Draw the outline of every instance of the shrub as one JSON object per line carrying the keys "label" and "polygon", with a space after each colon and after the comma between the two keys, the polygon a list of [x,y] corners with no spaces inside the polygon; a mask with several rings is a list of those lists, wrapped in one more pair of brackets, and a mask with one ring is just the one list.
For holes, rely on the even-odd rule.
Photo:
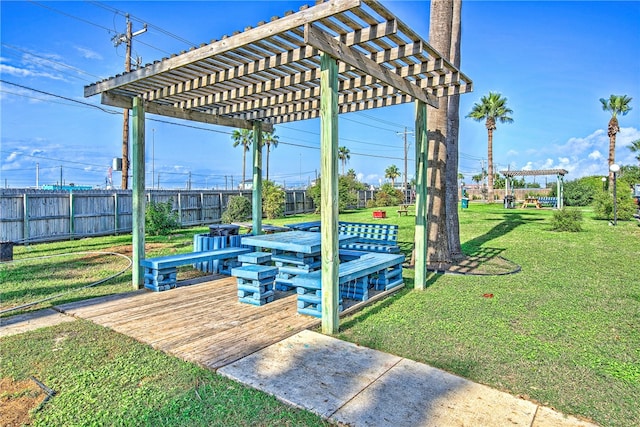
{"label": "shrub", "polygon": [[171,199],[166,202],[151,202],[147,204],[145,212],[145,229],[147,234],[154,235],[165,235],[170,233],[174,229],[179,228],[179,220],[177,212],[172,212],[173,204],[173,200]]}
{"label": "shrub", "polygon": [[[613,198],[612,194],[606,192],[602,192],[596,196],[593,202],[593,208],[595,216],[598,219],[613,220]],[[635,202],[625,187],[622,192],[617,191],[617,220],[630,220],[633,216],[636,210]]]}
{"label": "shrub", "polygon": [[582,213],[580,210],[563,207],[561,210],[555,210],[551,221],[552,225],[552,231],[559,231],[578,232],[582,231]]}
{"label": "shrub", "polygon": [[[358,191],[366,189],[365,185],[357,181],[356,177],[349,175],[344,175],[339,177],[338,190],[338,205],[339,213],[356,207],[358,200]],[[316,213],[319,213],[321,209],[321,178],[316,180],[315,184],[307,188],[307,194],[313,201],[316,207]]]}
{"label": "shrub", "polygon": [[286,196],[284,190],[271,181],[264,181],[263,184],[262,200],[263,204],[263,212],[268,219],[274,219],[282,216],[284,212]]}
{"label": "shrub", "polygon": [[381,186],[379,190],[375,196],[375,200],[376,206],[380,207],[391,206],[396,206],[402,203],[404,199],[402,191],[395,189],[390,183],[386,183]]}
{"label": "shrub", "polygon": [[244,221],[252,217],[252,208],[250,200],[243,196],[231,196],[228,200],[227,208],[222,215],[221,220],[224,223],[230,223],[238,221]]}

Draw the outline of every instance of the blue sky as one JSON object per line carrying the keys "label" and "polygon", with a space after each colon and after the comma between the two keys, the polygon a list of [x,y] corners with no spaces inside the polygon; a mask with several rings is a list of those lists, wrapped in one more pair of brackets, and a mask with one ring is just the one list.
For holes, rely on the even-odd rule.
{"label": "blue sky", "polygon": [[[566,168],[569,172],[567,179],[606,174],[608,142],[606,131],[609,115],[601,109],[599,99],[617,93],[632,97],[632,111],[621,118],[615,159],[621,164],[637,164],[627,146],[640,136],[640,2],[550,1],[463,1],[462,69],[474,82],[474,92],[461,96],[460,170],[469,184],[487,157],[485,124],[464,118],[479,99],[490,91],[500,92],[513,110],[513,124],[499,124],[494,136],[494,160],[497,169]],[[62,168],[63,182],[103,187],[111,159],[121,155],[122,114],[115,108],[99,106],[99,97],[83,98],[83,86],[122,72],[124,65],[124,46],[115,48],[110,38],[125,31],[124,12],[132,15],[134,32],[146,21],[149,31],[135,38],[133,57],[141,57],[144,64],[270,19],[311,1],[80,2],[33,2],[1,0],[0,7],[0,50],[1,187],[32,187],[37,184],[57,184]],[[148,186],[157,181],[164,188],[185,188],[190,175],[193,188],[223,188],[239,181],[242,174],[242,149],[232,147],[229,128],[189,123],[147,115]],[[348,146],[352,155],[347,167],[354,169],[362,181],[377,185],[384,177],[384,169],[393,164],[403,170],[403,129],[413,127],[413,105],[407,105],[340,115],[340,145]],[[281,144],[271,152],[270,178],[289,186],[309,183],[319,168],[319,120],[312,120],[276,126]],[[387,7],[424,37],[428,39],[429,1],[384,1]],[[113,181],[118,187],[121,174],[114,172]],[[410,155],[408,178],[414,174]],[[411,135],[409,153],[414,152]]]}

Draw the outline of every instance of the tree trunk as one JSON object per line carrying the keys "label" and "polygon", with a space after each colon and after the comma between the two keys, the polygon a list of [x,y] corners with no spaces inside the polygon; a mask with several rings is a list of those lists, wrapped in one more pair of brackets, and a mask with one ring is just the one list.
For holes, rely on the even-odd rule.
{"label": "tree trunk", "polygon": [[[459,95],[454,95],[449,98],[446,146],[448,157],[446,167],[446,216],[449,245],[452,261],[457,262],[464,258],[462,251],[460,239],[458,208],[458,142],[459,120]],[[452,27],[450,52],[449,59],[456,68],[460,68],[461,14],[462,0],[454,0],[452,14]]]}
{"label": "tree trunk", "polygon": [[[427,165],[428,195],[428,222],[427,226],[428,234],[427,264],[433,268],[445,268],[451,264],[452,260],[449,244],[449,235],[447,226],[446,191],[447,149],[446,143],[448,120],[448,100],[445,96],[439,99],[439,108],[435,109],[431,107],[427,107],[427,121],[429,140],[429,157]],[[429,44],[447,57],[451,47],[451,39],[453,8],[453,0],[431,0]]]}
{"label": "tree trunk", "polygon": [[[609,144],[608,163],[609,167],[615,163],[615,155],[616,135],[619,131],[619,126],[617,118],[613,115],[608,124],[608,135],[610,139]],[[612,189],[613,187],[613,173],[609,170],[609,188]]]}
{"label": "tree trunk", "polygon": [[246,146],[244,145],[242,145],[243,153],[243,158],[242,177],[242,181],[240,186],[238,187],[242,190],[244,190],[245,177],[246,169]]}
{"label": "tree trunk", "polygon": [[494,200],[493,179],[493,128],[489,126],[488,131],[488,165],[487,169],[488,177],[488,202],[492,204]]}
{"label": "tree trunk", "polygon": [[270,146],[271,145],[267,144],[267,148],[266,163],[266,179],[268,182],[269,178],[269,162]]}

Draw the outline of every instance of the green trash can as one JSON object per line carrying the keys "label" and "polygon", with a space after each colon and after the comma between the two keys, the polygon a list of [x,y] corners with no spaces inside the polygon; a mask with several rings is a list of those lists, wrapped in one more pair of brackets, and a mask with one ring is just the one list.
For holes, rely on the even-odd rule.
{"label": "green trash can", "polygon": [[461,201],[461,208],[463,209],[468,208],[469,200],[468,198],[462,198]]}

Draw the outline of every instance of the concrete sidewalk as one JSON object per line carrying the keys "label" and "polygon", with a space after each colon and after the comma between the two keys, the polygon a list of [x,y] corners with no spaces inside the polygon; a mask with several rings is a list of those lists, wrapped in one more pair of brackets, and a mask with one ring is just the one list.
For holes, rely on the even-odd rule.
{"label": "concrete sidewalk", "polygon": [[287,403],[313,412],[332,421],[352,426],[482,426],[583,427],[596,425],[564,415],[553,410],[411,360],[362,347],[310,331],[304,331],[218,370],[220,374],[268,393]]}

